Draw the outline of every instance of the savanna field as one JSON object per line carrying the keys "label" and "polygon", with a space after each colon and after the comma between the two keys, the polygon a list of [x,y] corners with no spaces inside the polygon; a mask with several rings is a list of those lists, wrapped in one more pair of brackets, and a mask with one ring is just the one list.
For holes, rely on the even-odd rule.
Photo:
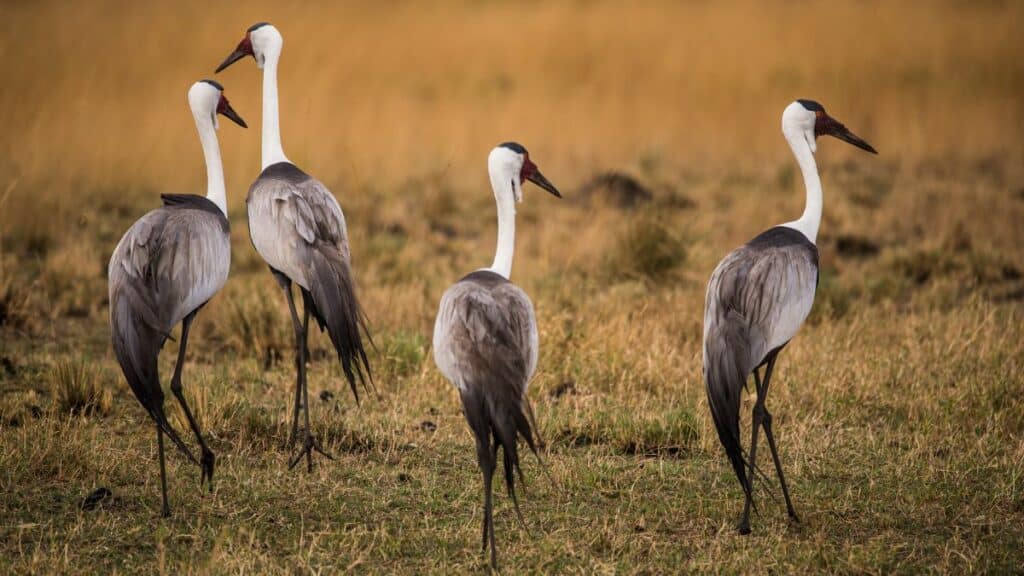
{"label": "savanna field", "polygon": [[[519,211],[513,278],[535,302],[541,342],[539,369],[529,388],[553,483],[528,454],[520,502],[530,533],[520,528],[505,490],[496,488],[495,525],[503,573],[1020,573],[1024,568],[1024,72],[1024,5],[1017,2],[618,2],[236,3],[187,0],[168,7],[129,2],[6,2],[0,5],[0,51],[6,76],[0,91],[0,529],[0,573],[468,573],[487,569],[480,547],[481,490],[474,446],[456,392],[433,365],[430,340],[438,301],[451,282],[492,261],[497,226],[485,159],[494,144],[517,139],[566,198],[560,201],[529,185]],[[185,91],[230,53],[251,23],[270,20],[286,39],[279,72],[283,145],[292,160],[330,187],[346,212],[357,288],[377,345],[370,357],[378,393],[355,404],[326,334],[312,331],[308,371],[314,429],[336,459],[288,472],[286,443],[294,388],[293,337],[286,301],[248,238],[245,192],[260,170],[260,73],[248,59],[215,76],[250,129],[220,121],[232,241],[231,278],[194,323],[183,378],[186,395],[218,459],[213,494],[199,491],[199,470],[174,451],[167,458],[172,517],[161,519],[155,428],[124,382],[109,343],[106,265],[121,234],[167,192],[204,194],[207,179]],[[711,423],[700,368],[705,282],[721,257],[765,228],[800,216],[805,198],[801,175],[779,128],[782,109],[795,98],[813,98],[880,151],[876,157],[824,136],[816,153],[826,198],[820,235],[821,273],[814,311],[778,363],[768,403],[800,524],[789,524],[766,450],[760,461],[772,482],[758,485],[752,535],[735,533],[743,499]],[[161,357],[161,376],[169,380],[178,346],[170,342]],[[170,393],[165,407],[179,431],[188,427]],[[113,494],[84,511],[83,499],[102,486]],[[744,443],[748,442],[751,393],[744,406]]]}

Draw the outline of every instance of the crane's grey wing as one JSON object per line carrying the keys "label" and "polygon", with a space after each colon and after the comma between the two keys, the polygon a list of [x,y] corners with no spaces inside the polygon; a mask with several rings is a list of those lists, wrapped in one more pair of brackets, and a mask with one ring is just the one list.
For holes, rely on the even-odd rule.
{"label": "crane's grey wing", "polygon": [[366,320],[357,299],[354,280],[350,266],[350,256],[344,217],[338,202],[324,185],[288,162],[268,166],[250,189],[247,201],[251,238],[255,248],[270,266],[301,286],[307,303],[312,303],[311,312],[321,328],[327,329],[353,393],[358,401],[356,380],[372,385],[370,368],[361,333],[370,339]]}
{"label": "crane's grey wing", "polygon": [[709,406],[720,439],[741,485],[749,493],[751,487],[745,473],[739,434],[740,394],[751,371],[762,363],[768,353],[782,346],[792,338],[810,312],[817,283],[818,255],[816,247],[799,232],[789,228],[776,226],[726,256],[716,268],[709,282],[706,297],[704,324],[703,369]]}
{"label": "crane's grey wing", "polygon": [[813,304],[818,278],[818,249],[798,231],[780,226],[767,231],[726,256],[715,270],[709,283],[705,311],[705,338],[710,329],[728,320],[745,324],[748,342],[748,373],[763,361],[769,352],[787,343],[796,333],[810,312]]}
{"label": "crane's grey wing", "polygon": [[435,324],[434,341],[435,362],[444,375],[461,390],[471,386],[499,389],[502,394],[517,398],[524,394],[529,380],[536,368],[538,341],[536,324],[532,304],[523,291],[500,276],[491,272],[481,271],[472,274],[453,285],[443,296]]}
{"label": "crane's grey wing", "polygon": [[433,342],[435,362],[443,374],[459,389],[465,415],[480,446],[491,446],[495,455],[499,445],[504,449],[504,469],[507,489],[518,509],[514,488],[514,470],[520,470],[516,435],[522,435],[533,452],[537,455],[532,414],[526,395],[527,384],[536,366],[537,332],[532,305],[524,292],[499,275],[489,271],[477,271],[456,283],[443,295],[436,323]]}
{"label": "crane's grey wing", "polygon": [[230,267],[230,231],[227,219],[213,203],[200,196],[184,195],[174,196],[164,195],[163,199],[169,210],[154,268],[154,278],[162,317],[167,319],[170,326],[174,326],[190,313],[196,310],[216,294],[226,282]]}
{"label": "crane's grey wing", "polygon": [[324,185],[289,163],[280,163],[268,167],[250,188],[247,200],[251,238],[255,248],[271,267],[283,273],[308,290],[310,286],[309,273],[304,263],[309,260],[307,253],[309,248],[321,244],[332,246],[337,250],[343,262],[348,265],[350,256],[345,219],[337,200]]}
{"label": "crane's grey wing", "polygon": [[227,277],[230,260],[229,236],[226,219],[214,205],[211,213],[208,200],[198,197],[165,197],[165,206],[142,216],[124,235],[112,255],[108,270],[108,281],[112,343],[117,358],[133,392],[158,425],[185,454],[195,460],[165,416],[157,363],[159,352],[174,326],[186,315],[206,302],[223,284]]}
{"label": "crane's grey wing", "polygon": [[[133,225],[121,240],[112,257],[108,273],[111,291],[118,287],[131,295],[132,309],[151,327],[166,334],[188,314],[209,300],[225,284],[230,266],[230,240],[227,220],[215,205],[212,213],[205,204],[196,209],[188,196],[165,196],[165,206],[147,214]],[[197,201],[210,202],[202,197],[192,196]]]}

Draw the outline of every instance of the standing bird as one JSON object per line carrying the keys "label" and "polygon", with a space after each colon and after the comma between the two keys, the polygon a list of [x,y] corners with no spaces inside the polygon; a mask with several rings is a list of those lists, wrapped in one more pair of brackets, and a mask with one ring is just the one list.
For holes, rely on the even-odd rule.
{"label": "standing bird", "polygon": [[[322,183],[301,170],[288,160],[282,149],[278,116],[277,70],[284,39],[275,27],[267,23],[259,23],[250,27],[237,47],[217,68],[219,72],[246,56],[252,56],[263,73],[262,172],[250,188],[247,199],[250,235],[254,247],[267,263],[287,298],[295,335],[297,381],[289,446],[293,449],[299,435],[298,422],[300,406],[305,414],[304,446],[289,462],[290,470],[306,455],[307,471],[312,471],[312,450],[332,459],[311,432],[306,377],[307,342],[309,315],[313,315],[321,330],[327,330],[353,394],[358,403],[357,379],[365,386],[372,386],[370,367],[361,336],[361,330],[372,344],[363,313],[356,297],[344,216],[336,199]],[[291,287],[292,281],[299,285],[303,300],[303,319],[299,320]]]}
{"label": "standing bird", "polygon": [[[738,528],[741,534],[750,534],[749,520],[759,428],[763,426],[791,519],[798,521],[785,481],[772,430],[772,417],[764,406],[778,353],[794,336],[811,310],[818,281],[818,251],[815,243],[822,212],[822,189],[814,157],[817,136],[830,135],[877,155],[874,148],[828,115],[819,103],[802,99],[789,104],[782,116],[782,131],[799,164],[806,188],[806,206],[801,218],[769,229],[730,253],[718,264],[708,283],[704,320],[703,355],[704,376],[709,404],[718,435],[746,497],[742,518]],[[741,447],[739,422],[740,392],[753,372],[757,396],[753,409],[752,432],[749,461],[744,463]],[[765,369],[763,381],[760,374],[762,365]]]}
{"label": "standing bird", "polygon": [[496,468],[498,446],[503,447],[505,482],[520,521],[524,525],[514,489],[514,470],[522,477],[517,450],[517,437],[521,434],[533,452],[537,454],[534,438],[535,427],[532,410],[526,396],[527,386],[535,371],[538,357],[538,331],[532,303],[526,293],[509,281],[514,248],[516,202],[522,202],[522,181],[529,180],[560,199],[560,193],[540,172],[523,146],[510,141],[491,150],[488,163],[490,178],[498,209],[498,241],[493,265],[469,274],[450,287],[442,297],[433,335],[434,360],[441,372],[459,391],[467,421],[476,439],[478,462],[483,475],[484,491],[483,550],[490,544],[492,567],[497,567],[492,508],[492,479]]}
{"label": "standing bird", "polygon": [[[170,194],[161,195],[163,206],[146,214],[132,225],[119,242],[111,258],[108,269],[110,314],[113,347],[120,366],[134,394],[153,419],[157,428],[164,516],[170,513],[167,493],[163,435],[167,435],[192,462],[201,466],[201,482],[209,480],[211,491],[215,457],[205,442],[182,393],[181,376],[190,327],[198,311],[226,282],[230,265],[230,239],[224,179],[217,137],[217,114],[222,114],[242,127],[247,126],[230,106],[219,83],[203,79],[189,89],[188,98],[203,149],[208,176],[206,196]],[[198,462],[168,421],[163,408],[164,397],[158,373],[158,353],[179,321],[182,325],[177,361],[170,385],[196,437],[202,453]]]}

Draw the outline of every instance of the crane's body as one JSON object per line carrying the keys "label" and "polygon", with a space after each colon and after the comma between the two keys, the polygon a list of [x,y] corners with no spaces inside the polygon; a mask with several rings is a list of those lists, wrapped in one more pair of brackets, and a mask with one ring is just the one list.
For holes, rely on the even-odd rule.
{"label": "crane's body", "polygon": [[483,548],[490,546],[492,566],[497,567],[492,500],[492,479],[496,469],[498,448],[502,447],[506,487],[522,523],[514,488],[514,473],[521,472],[517,447],[518,436],[523,436],[532,451],[536,452],[534,417],[526,395],[529,382],[537,367],[539,344],[537,324],[532,303],[526,293],[510,281],[515,232],[515,203],[522,200],[522,180],[530,180],[557,196],[561,196],[532,163],[525,149],[516,143],[506,143],[494,148],[489,159],[489,170],[498,208],[498,245],[493,266],[470,273],[444,292],[435,323],[433,342],[434,360],[440,371],[459,391],[465,416],[476,441],[477,455],[484,482],[485,509],[482,533]]}
{"label": "crane's body", "polygon": [[[339,358],[348,383],[357,401],[359,397],[357,383],[372,387],[370,368],[362,337],[370,338],[364,316],[357,300],[351,268],[345,217],[337,200],[322,183],[299,169],[284,156],[279,125],[277,71],[283,40],[276,28],[266,22],[251,26],[236,49],[218,68],[218,72],[245,56],[252,56],[263,73],[262,172],[249,189],[247,201],[250,235],[254,248],[267,263],[286,296],[295,334],[297,381],[289,445],[294,446],[299,436],[298,420],[300,411],[305,414],[304,447],[289,461],[289,469],[306,456],[307,470],[312,471],[312,452],[316,451],[329,458],[311,431],[306,375],[308,320],[311,314],[322,330],[326,329]],[[298,284],[303,298],[303,317],[300,322],[291,287],[292,282]]]}
{"label": "crane's body", "polygon": [[[739,529],[741,533],[749,533],[749,515],[753,500],[753,483],[759,428],[764,428],[790,517],[797,518],[784,477],[772,429],[772,417],[765,405],[776,357],[781,350],[795,335],[811,311],[819,276],[816,240],[822,212],[822,190],[814,158],[817,135],[832,135],[873,153],[874,149],[827,115],[819,103],[799,99],[787,107],[783,115],[783,133],[790,145],[801,169],[807,194],[804,212],[800,218],[769,229],[727,255],[717,266],[708,283],[704,317],[703,368],[709,405],[718,435],[746,497],[744,510]],[[744,461],[740,437],[739,415],[742,391],[751,373],[754,377],[757,396],[753,410],[750,456]]]}
{"label": "crane's body", "polygon": [[[208,196],[162,194],[163,206],[146,214],[130,227],[113,251],[108,270],[108,281],[112,343],[117,359],[134,394],[156,423],[160,457],[164,515],[169,514],[162,435],[167,435],[190,460],[201,465],[204,480],[212,480],[215,459],[205,442],[182,393],[181,376],[190,325],[198,310],[224,286],[230,267],[230,233],[226,210],[226,196],[215,129],[215,114],[220,112],[244,126],[222,95],[222,88],[211,80],[195,83],[189,93],[189,99],[203,146],[208,175]],[[172,391],[183,408],[202,451],[201,461],[197,461],[167,419],[163,408],[164,396],[158,373],[158,354],[171,333],[180,322],[182,327],[178,358],[171,384]]]}

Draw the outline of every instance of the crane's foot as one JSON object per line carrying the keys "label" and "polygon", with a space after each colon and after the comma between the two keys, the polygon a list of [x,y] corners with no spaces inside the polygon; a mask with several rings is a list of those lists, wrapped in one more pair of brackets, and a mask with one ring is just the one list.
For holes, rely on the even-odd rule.
{"label": "crane's foot", "polygon": [[789,519],[794,523],[798,524],[802,524],[794,509],[789,509],[788,512]]}
{"label": "crane's foot", "polygon": [[200,460],[201,472],[201,486],[208,481],[209,485],[209,491],[213,493],[213,486],[212,481],[214,473],[215,463],[216,458],[213,452],[207,448],[204,447]]}
{"label": "crane's foot", "polygon": [[749,535],[751,532],[750,524],[748,519],[745,519],[739,523],[737,527],[738,533],[741,535]]}
{"label": "crane's foot", "polygon": [[298,453],[293,456],[289,462],[288,469],[293,469],[304,456],[307,461],[307,472],[312,472],[312,456],[314,451],[330,460],[334,460],[333,456],[322,448],[319,442],[312,434],[309,430],[303,430],[302,434],[304,438],[303,446]]}

